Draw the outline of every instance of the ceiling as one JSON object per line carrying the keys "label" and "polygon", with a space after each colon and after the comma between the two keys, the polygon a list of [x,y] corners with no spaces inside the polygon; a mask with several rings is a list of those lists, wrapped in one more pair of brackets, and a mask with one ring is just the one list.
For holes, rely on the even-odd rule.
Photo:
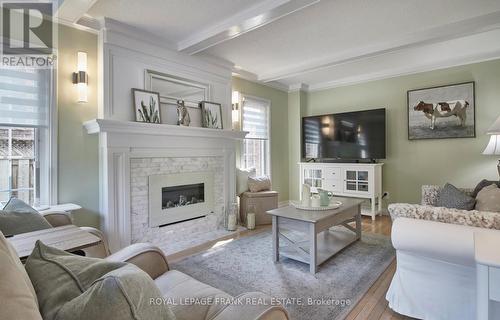
{"label": "ceiling", "polygon": [[235,75],[283,89],[306,88],[315,90],[486,60],[500,58],[500,0],[252,0],[150,0],[146,1],[126,0],[66,0],[61,6],[59,12],[60,19],[69,23],[83,24],[107,17],[165,40],[172,49],[199,56],[213,56],[233,63]]}

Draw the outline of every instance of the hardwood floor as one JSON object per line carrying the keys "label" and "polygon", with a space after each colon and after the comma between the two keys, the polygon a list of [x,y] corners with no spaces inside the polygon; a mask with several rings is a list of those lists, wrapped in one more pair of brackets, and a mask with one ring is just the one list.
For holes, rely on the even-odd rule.
{"label": "hardwood floor", "polygon": [[[394,260],[375,282],[358,303],[348,315],[345,320],[389,320],[412,319],[408,317],[397,314],[388,307],[388,303],[385,299],[385,295],[389,286],[396,267],[396,261]],[[241,230],[225,237],[196,246],[169,256],[167,257],[169,261],[179,261],[186,257],[206,250],[214,246],[220,245],[227,241],[244,237],[262,232],[270,229],[270,226],[261,226],[253,230]],[[379,216],[374,222],[368,217],[363,217],[362,222],[362,232],[375,233],[390,236],[392,223],[388,216]]]}

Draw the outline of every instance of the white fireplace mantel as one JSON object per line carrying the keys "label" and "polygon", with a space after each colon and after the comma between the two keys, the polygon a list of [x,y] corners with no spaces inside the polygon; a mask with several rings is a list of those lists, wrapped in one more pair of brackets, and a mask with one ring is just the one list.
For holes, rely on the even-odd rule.
{"label": "white fireplace mantel", "polygon": [[170,136],[196,137],[239,140],[243,139],[248,132],[242,131],[236,131],[225,129],[224,130],[207,128],[178,126],[166,124],[156,124],[127,121],[98,119],[94,119],[89,121],[83,122],[88,134],[104,132],[131,134],[161,135]]}
{"label": "white fireplace mantel", "polygon": [[223,163],[223,203],[226,208],[236,200],[236,146],[238,141],[243,139],[248,132],[192,127],[185,127],[163,124],[153,124],[128,121],[101,119],[93,119],[83,124],[89,134],[99,134],[99,143],[100,197],[99,201],[101,220],[101,226],[108,238],[110,248],[113,252],[132,243],[131,232],[131,182],[130,161],[134,159],[155,158],[185,158],[190,159],[204,157],[219,157]]}

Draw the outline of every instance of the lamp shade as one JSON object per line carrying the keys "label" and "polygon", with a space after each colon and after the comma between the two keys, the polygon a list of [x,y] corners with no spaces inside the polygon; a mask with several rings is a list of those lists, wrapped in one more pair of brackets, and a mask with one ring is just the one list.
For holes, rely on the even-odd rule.
{"label": "lamp shade", "polygon": [[500,155],[500,134],[492,134],[490,137],[489,143],[488,144],[484,150],[482,154],[487,155]]}
{"label": "lamp shade", "polygon": [[497,118],[497,119],[489,129],[488,129],[486,133],[491,135],[498,134],[500,135],[500,117]]}

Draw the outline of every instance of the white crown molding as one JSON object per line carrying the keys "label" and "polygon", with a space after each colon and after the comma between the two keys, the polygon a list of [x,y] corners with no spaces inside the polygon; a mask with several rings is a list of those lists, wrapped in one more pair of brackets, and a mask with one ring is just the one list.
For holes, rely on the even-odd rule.
{"label": "white crown molding", "polygon": [[94,31],[97,33],[98,33],[100,28],[100,24],[99,20],[95,19],[90,16],[86,15],[85,15],[81,17],[77,22],[78,25],[89,29]]}
{"label": "white crown molding", "polygon": [[289,92],[289,86],[280,82],[276,81],[273,81],[269,82],[256,82],[258,83],[272,88],[281,91],[285,92]]}
{"label": "white crown molding", "polygon": [[98,34],[98,29],[89,26],[84,24],[75,23],[70,21],[59,18],[56,17],[54,20],[57,24],[63,25],[69,27],[82,31],[89,32],[89,33]]}
{"label": "white crown molding", "polygon": [[163,38],[137,28],[110,18],[104,17],[106,18],[100,19],[101,30],[111,31],[112,32],[123,35],[123,36],[137,40],[141,42],[145,42],[156,46],[168,49],[173,51],[177,51],[176,44]]}
{"label": "white crown molding", "polygon": [[[87,12],[98,0],[61,0],[58,7],[55,15],[58,22],[59,23],[76,28],[80,28],[78,21],[84,17]],[[90,29],[95,29],[84,24],[83,23],[82,27],[86,27]],[[90,31],[89,29],[84,31]]]}
{"label": "white crown molding", "polygon": [[285,92],[289,92],[289,88],[288,85],[281,83],[277,81],[263,82],[258,80],[256,75],[253,73],[240,69],[233,68],[232,76],[235,77],[239,78],[262,85]]}
{"label": "white crown molding", "polygon": [[466,20],[438,27],[415,33],[399,39],[390,40],[380,44],[364,47],[360,49],[352,50],[344,52],[340,55],[334,56],[324,59],[308,62],[302,65],[285,68],[276,72],[259,75],[258,80],[266,82],[278,80],[298,76],[302,74],[352,62],[358,60],[377,56],[401,50],[444,41],[484,32],[500,28],[500,11],[491,13]]}
{"label": "white crown molding", "polygon": [[215,45],[234,38],[261,27],[297,11],[319,2],[319,0],[267,0],[242,11],[212,26],[207,27],[197,33],[193,34],[177,43],[178,50],[190,54],[194,54],[205,50]]}
{"label": "white crown molding", "polygon": [[305,91],[305,92],[309,91],[309,85],[304,83],[296,83],[298,84],[293,84],[289,86],[289,88],[288,92]]}
{"label": "white crown molding", "polygon": [[495,52],[484,54],[480,54],[464,58],[452,59],[442,63],[435,63],[414,67],[410,67],[402,69],[386,69],[381,72],[347,78],[314,84],[309,86],[308,92],[312,92],[325,90],[348,86],[386,79],[415,74],[437,70],[455,67],[488,61],[495,60],[500,58],[500,50]]}
{"label": "white crown molding", "polygon": [[237,67],[233,67],[232,71],[232,75],[246,80],[258,83],[258,77],[256,74]]}

